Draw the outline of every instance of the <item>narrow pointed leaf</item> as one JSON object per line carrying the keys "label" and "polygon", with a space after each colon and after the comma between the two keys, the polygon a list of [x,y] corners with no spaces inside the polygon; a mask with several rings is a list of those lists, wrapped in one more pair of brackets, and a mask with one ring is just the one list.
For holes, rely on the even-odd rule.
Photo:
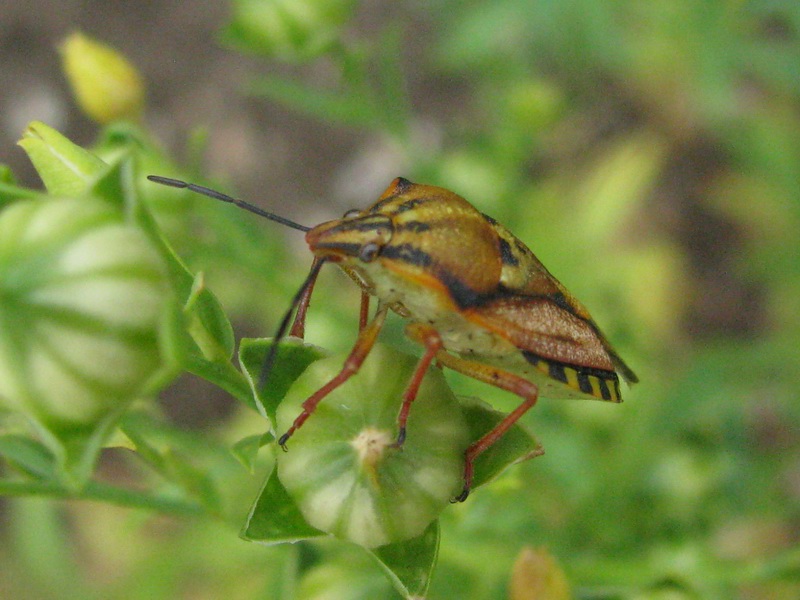
{"label": "narrow pointed leaf", "polygon": [[308,365],[326,356],[326,352],[319,347],[305,343],[297,338],[287,338],[279,343],[276,356],[263,391],[257,389],[267,354],[274,343],[271,339],[247,338],[241,340],[239,351],[239,361],[245,373],[253,393],[263,414],[269,417],[274,424],[277,407],[291,385],[305,370]]}
{"label": "narrow pointed leaf", "polygon": [[266,480],[264,487],[252,508],[249,517],[241,534],[244,539],[269,545],[304,540],[326,535],[308,524],[278,478],[274,468]]}
{"label": "narrow pointed leaf", "polygon": [[249,85],[252,95],[262,97],[325,122],[332,122],[347,126],[374,128],[381,126],[381,115],[374,105],[371,98],[362,93],[357,94],[346,91],[331,91],[317,89],[279,77],[263,77]]}
{"label": "narrow pointed leaf", "polygon": [[433,571],[437,562],[440,536],[440,529],[438,520],[431,523],[422,534],[414,538],[403,542],[386,545],[369,551],[376,559],[396,588],[406,599],[425,598]]}
{"label": "narrow pointed leaf", "polygon": [[[544,451],[541,445],[531,433],[517,423],[494,444],[476,459],[472,490],[490,481],[496,477],[509,466],[518,462],[541,455]],[[465,398],[460,398],[466,419],[470,429],[470,439],[474,442],[489,431],[505,417],[505,413],[493,409],[487,404],[476,398]]]}
{"label": "narrow pointed leaf", "polygon": [[106,163],[90,152],[73,143],[59,132],[43,123],[34,121],[26,129],[18,143],[25,150],[49,192],[54,195],[73,196],[83,193],[100,174],[108,168]]}
{"label": "narrow pointed leaf", "polygon": [[235,443],[231,449],[232,453],[237,460],[250,471],[253,472],[258,454],[261,448],[265,445],[274,441],[274,436],[270,433],[247,436]]}
{"label": "narrow pointed leaf", "polygon": [[8,434],[0,437],[0,455],[14,467],[28,475],[41,479],[51,479],[54,473],[55,466],[53,454],[42,444],[30,438],[19,435]]}

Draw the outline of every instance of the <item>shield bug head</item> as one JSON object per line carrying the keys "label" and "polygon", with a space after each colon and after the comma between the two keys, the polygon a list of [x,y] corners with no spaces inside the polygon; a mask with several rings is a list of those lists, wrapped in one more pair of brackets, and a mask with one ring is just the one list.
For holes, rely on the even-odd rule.
{"label": "shield bug head", "polygon": [[[319,402],[358,371],[373,346],[389,309],[408,319],[407,336],[424,346],[423,354],[404,393],[397,420],[397,448],[406,440],[406,419],[426,371],[434,360],[443,366],[520,396],[522,404],[465,450],[464,489],[455,500],[464,500],[469,493],[475,459],[507,432],[520,417],[537,402],[540,389],[548,397],[585,398],[621,402],[619,378],[636,383],[636,375],[615,352],[585,308],[547,270],[533,253],[506,228],[477,210],[463,198],[443,188],[412,183],[397,177],[373,205],[362,211],[348,211],[344,217],[308,228],[207,188],[165,178],[151,177],[157,183],[186,188],[243,208],[306,233],[306,240],[315,258],[312,269],[280,325],[276,340],[285,335],[293,310],[298,310],[291,333],[302,336],[305,313],[317,274],[326,261],[339,265],[362,289],[361,330],[341,371],[303,403],[303,410],[277,442],[284,447],[293,433],[311,416]],[[368,297],[376,296],[379,306],[368,323]],[[270,352],[262,373],[262,384],[270,368],[274,352]]]}
{"label": "shield bug head", "polygon": [[391,241],[393,234],[392,220],[383,215],[359,213],[342,219],[326,222],[314,227],[306,233],[305,239],[314,255],[320,259],[335,263],[355,265],[374,261],[384,247]]}

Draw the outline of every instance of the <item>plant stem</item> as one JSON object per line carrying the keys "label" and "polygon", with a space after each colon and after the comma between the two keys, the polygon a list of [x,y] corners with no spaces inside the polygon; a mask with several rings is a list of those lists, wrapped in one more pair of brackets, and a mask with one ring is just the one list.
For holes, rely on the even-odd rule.
{"label": "plant stem", "polygon": [[3,194],[21,199],[26,198],[34,198],[42,196],[42,193],[37,191],[15,185],[10,183],[0,182],[0,194]]}
{"label": "plant stem", "polygon": [[98,482],[89,482],[83,489],[76,493],[55,482],[0,480],[0,496],[49,496],[55,498],[87,500],[101,501],[132,508],[141,508],[169,514],[188,517],[199,516],[205,514],[204,508],[198,504],[164,496],[157,496],[125,488],[117,487]]}

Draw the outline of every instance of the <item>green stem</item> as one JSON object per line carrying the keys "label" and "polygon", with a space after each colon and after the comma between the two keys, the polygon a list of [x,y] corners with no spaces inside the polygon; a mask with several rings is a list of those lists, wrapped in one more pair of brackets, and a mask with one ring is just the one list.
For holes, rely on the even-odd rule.
{"label": "green stem", "polygon": [[100,501],[131,508],[140,508],[187,517],[205,515],[203,508],[198,504],[164,496],[155,496],[129,489],[112,486],[98,482],[90,482],[78,492],[73,492],[67,487],[55,482],[0,480],[0,496],[47,496],[55,498],[89,500]]}
{"label": "green stem", "polygon": [[21,199],[28,198],[34,198],[42,196],[42,193],[38,191],[3,182],[0,182],[0,195],[4,195],[13,198]]}

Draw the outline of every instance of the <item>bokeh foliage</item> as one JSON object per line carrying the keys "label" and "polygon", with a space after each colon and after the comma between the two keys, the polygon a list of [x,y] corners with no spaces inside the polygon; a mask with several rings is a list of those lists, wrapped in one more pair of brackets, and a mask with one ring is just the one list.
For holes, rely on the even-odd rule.
{"label": "bokeh foliage", "polygon": [[[380,27],[358,27],[359,4],[313,0],[238,1],[222,41],[261,58],[270,75],[254,75],[248,91],[326,124],[361,129],[378,140],[389,174],[449,187],[511,228],[586,305],[641,378],[622,406],[544,400],[525,418],[548,454],[510,469],[501,479],[445,513],[432,598],[499,598],[506,595],[515,558],[527,546],[547,546],[563,568],[577,598],[796,598],[800,593],[800,403],[800,318],[800,8],[788,0],[633,2],[487,0],[398,3]],[[238,412],[194,432],[138,412],[125,423],[130,439],[142,428],[163,430],[163,442],[148,458],[162,470],[166,495],[205,486],[226,492],[213,503],[155,507],[179,520],[99,503],[52,504],[42,500],[9,503],[6,536],[15,543],[0,546],[0,584],[17,595],[131,597],[323,598],[389,598],[393,592],[376,565],[352,548],[326,541],[279,548],[243,544],[234,535],[265,466],[253,458],[253,476],[232,459],[225,443],[260,433],[251,413]],[[234,320],[261,319],[254,327],[270,332],[310,260],[286,250],[284,233],[204,201],[183,197],[176,210],[162,212],[162,226],[190,268],[205,271]],[[321,279],[308,338],[324,346],[346,347],[355,333],[357,294],[329,275]],[[458,377],[450,378],[457,393],[482,396],[508,411],[518,400]],[[107,476],[149,477],[114,451]],[[0,201],[23,194],[2,174]],[[399,320],[390,325],[386,341],[403,346]],[[119,575],[91,582],[93,571],[112,565]],[[359,197],[361,206],[375,198],[389,179]],[[175,459],[171,447],[194,448],[188,461]],[[116,134],[112,127],[97,146],[111,150]],[[154,173],[170,168],[165,158],[148,166]],[[58,516],[69,513],[71,538]]]}

